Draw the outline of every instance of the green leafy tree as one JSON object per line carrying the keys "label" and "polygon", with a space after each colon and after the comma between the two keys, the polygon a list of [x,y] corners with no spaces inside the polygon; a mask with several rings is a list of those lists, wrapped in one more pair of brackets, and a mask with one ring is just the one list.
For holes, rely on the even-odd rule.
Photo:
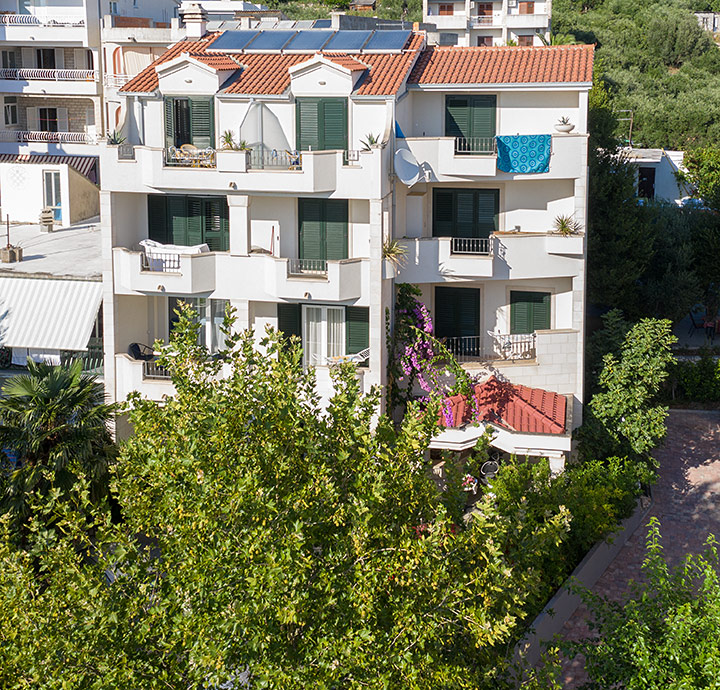
{"label": "green leafy tree", "polygon": [[720,589],[718,553],[715,538],[709,537],[705,555],[688,555],[677,569],[671,571],[663,552],[658,521],[653,517],[647,539],[647,554],[642,567],[645,583],[633,583],[630,595],[622,604],[577,587],[592,616],[590,624],[593,635],[579,642],[560,645],[569,658],[581,653],[585,658],[585,669],[590,680],[586,688],[624,688],[628,690],[709,690],[717,687],[720,664]]}
{"label": "green leafy tree", "polygon": [[706,147],[687,152],[684,161],[687,172],[681,171],[678,175],[680,181],[690,186],[694,197],[703,201],[707,206],[715,211],[720,211],[720,150],[714,147]]}
{"label": "green leafy tree", "polygon": [[14,530],[20,535],[32,514],[32,498],[46,497],[53,488],[59,490],[61,496],[68,496],[80,478],[87,479],[92,499],[97,502],[106,496],[109,488],[109,468],[115,456],[115,448],[108,428],[115,408],[105,403],[103,386],[94,376],[83,373],[80,361],[67,366],[53,366],[28,360],[28,373],[11,378],[3,389],[4,397],[0,398],[0,456],[5,456],[0,469],[0,513],[8,513]]}
{"label": "green leafy tree", "polygon": [[608,353],[604,358],[602,371],[599,378],[600,392],[596,393],[585,408],[585,420],[578,432],[581,453],[588,458],[613,456],[635,458],[651,462],[651,451],[665,438],[667,409],[658,403],[663,385],[669,375],[668,370],[675,360],[670,347],[677,340],[672,334],[672,323],[666,320],[644,319],[632,327],[625,338],[619,357]]}

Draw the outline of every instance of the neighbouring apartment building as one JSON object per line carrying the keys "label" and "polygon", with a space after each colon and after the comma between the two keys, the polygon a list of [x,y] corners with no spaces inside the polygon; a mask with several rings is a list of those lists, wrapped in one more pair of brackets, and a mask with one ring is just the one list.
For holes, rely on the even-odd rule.
{"label": "neighbouring apartment building", "polygon": [[[330,367],[347,355],[358,361],[362,391],[386,382],[386,309],[392,312],[396,282],[417,283],[436,324],[436,334],[481,381],[502,383],[507,399],[502,409],[488,406],[485,422],[495,428],[501,450],[562,458],[570,448],[570,431],[580,422],[583,385],[585,234],[566,237],[553,232],[556,216],[571,216],[584,228],[587,185],[587,101],[592,72],[592,46],[487,49],[428,47],[425,32],[317,29],[208,31],[201,12],[186,26],[188,35],[119,91],[134,103],[127,109],[131,154],[109,145],[102,147],[102,193],[105,373],[109,397],[121,401],[134,389],[156,400],[173,392],[171,380],[154,359],[152,342],[168,340],[178,300],[189,301],[199,313],[202,340],[212,351],[221,345],[220,323],[227,303],[236,307],[239,328],[254,328],[259,339],[268,325],[301,338],[306,365],[315,367],[321,395],[331,394]],[[433,445],[458,450],[473,446],[483,427],[469,423],[454,400],[452,419]],[[383,246],[395,238],[407,248],[406,263],[399,271],[383,259]],[[560,117],[571,123],[562,134],[554,129]]]}
{"label": "neighbouring apartment building", "polygon": [[523,47],[548,45],[550,40],[551,16],[551,0],[498,0],[483,2],[475,0],[465,0],[457,2],[450,0],[423,0],[423,13],[424,21],[436,25],[442,44],[465,46],[494,46],[517,45]]}

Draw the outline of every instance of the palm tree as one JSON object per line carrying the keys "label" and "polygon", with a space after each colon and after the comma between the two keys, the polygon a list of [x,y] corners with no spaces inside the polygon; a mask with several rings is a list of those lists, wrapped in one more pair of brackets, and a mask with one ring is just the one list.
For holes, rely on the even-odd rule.
{"label": "palm tree", "polygon": [[0,398],[0,457],[4,457],[4,471],[0,471],[0,514],[10,513],[15,528],[21,532],[32,512],[29,499],[45,497],[52,489],[59,489],[62,496],[68,496],[79,478],[83,477],[89,483],[91,499],[96,502],[109,495],[109,467],[116,455],[109,425],[116,408],[105,402],[103,385],[93,376],[82,372],[80,360],[65,366],[53,366],[28,360],[28,374],[14,377],[3,387],[4,398]]}

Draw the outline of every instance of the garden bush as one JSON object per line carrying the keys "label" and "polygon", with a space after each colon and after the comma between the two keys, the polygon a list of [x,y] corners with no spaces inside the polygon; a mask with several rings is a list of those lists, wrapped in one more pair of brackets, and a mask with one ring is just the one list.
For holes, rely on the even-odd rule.
{"label": "garden bush", "polygon": [[720,402],[720,360],[709,351],[704,351],[699,360],[679,360],[671,373],[671,384],[668,391],[668,398],[674,402],[689,402],[712,403]]}

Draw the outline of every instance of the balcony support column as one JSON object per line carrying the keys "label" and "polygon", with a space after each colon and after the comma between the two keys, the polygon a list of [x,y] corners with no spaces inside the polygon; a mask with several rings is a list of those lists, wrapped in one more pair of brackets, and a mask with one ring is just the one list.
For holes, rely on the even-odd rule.
{"label": "balcony support column", "polygon": [[[384,305],[391,304],[392,282],[383,280],[382,275],[383,259],[382,255],[383,247],[384,230],[390,223],[389,197],[383,200],[369,200],[370,209],[369,218],[370,227],[369,270],[369,324],[370,370],[365,378],[365,390],[374,385],[384,385],[386,381],[386,364],[387,358],[386,349]],[[388,227],[388,237],[391,231]]]}
{"label": "balcony support column", "polygon": [[229,215],[230,251],[231,255],[248,256],[251,245],[250,237],[251,227],[249,206],[250,208],[250,197],[247,195],[228,195]]}

